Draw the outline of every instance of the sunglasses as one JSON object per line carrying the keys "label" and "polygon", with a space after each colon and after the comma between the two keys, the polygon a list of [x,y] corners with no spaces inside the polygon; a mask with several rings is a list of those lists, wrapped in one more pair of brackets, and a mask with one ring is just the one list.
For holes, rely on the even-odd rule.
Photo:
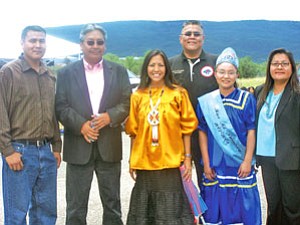
{"label": "sunglasses", "polygon": [[95,43],[99,46],[100,46],[104,45],[104,41],[102,40],[96,40],[98,41],[91,40],[87,40],[86,42],[88,46],[94,46],[95,44]]}
{"label": "sunglasses", "polygon": [[199,37],[204,34],[201,33],[196,31],[197,32],[188,31],[183,34],[183,35],[188,37],[192,36],[193,33],[194,37]]}

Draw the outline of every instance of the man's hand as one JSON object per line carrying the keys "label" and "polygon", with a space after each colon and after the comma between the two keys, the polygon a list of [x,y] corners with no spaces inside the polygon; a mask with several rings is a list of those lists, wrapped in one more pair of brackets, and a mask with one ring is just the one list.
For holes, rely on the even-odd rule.
{"label": "man's hand", "polygon": [[95,129],[98,130],[99,130],[108,125],[111,123],[111,120],[108,113],[106,112],[104,113],[102,113],[98,115],[92,115],[92,122],[94,126]]}
{"label": "man's hand", "polygon": [[23,163],[21,157],[22,157],[21,153],[17,152],[14,152],[14,153],[10,155],[5,158],[8,165],[11,170],[15,171],[19,171],[23,169]]}
{"label": "man's hand", "polygon": [[93,121],[86,121],[82,126],[81,130],[81,134],[83,135],[85,140],[89,143],[91,143],[93,139],[94,141],[98,139],[99,133],[98,131],[92,122]]}
{"label": "man's hand", "polygon": [[53,152],[55,158],[57,162],[57,168],[59,168],[61,163],[61,154],[58,152]]}

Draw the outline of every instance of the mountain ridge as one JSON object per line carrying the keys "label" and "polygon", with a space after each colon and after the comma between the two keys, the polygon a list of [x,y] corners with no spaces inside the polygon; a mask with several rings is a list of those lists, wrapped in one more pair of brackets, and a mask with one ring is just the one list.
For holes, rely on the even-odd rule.
{"label": "mountain ridge", "polygon": [[[300,21],[282,21],[260,20],[243,20],[239,21],[226,21],[222,22],[212,21],[201,21],[204,28],[205,38],[203,49],[207,52],[218,54],[225,48],[229,46],[236,50],[238,57],[243,57],[247,56],[251,57],[254,62],[260,63],[266,61],[269,54],[274,48],[284,47],[291,51],[294,55],[296,61],[300,62]],[[134,20],[132,21],[120,21],[97,23],[102,26],[107,32],[108,37],[107,44],[107,53],[111,53],[120,57],[133,56],[143,56],[148,50],[156,48],[164,50],[169,57],[181,53],[181,47],[179,41],[179,35],[181,31],[183,20],[169,21]],[[79,34],[81,29],[84,24],[72,25],[46,28],[47,33],[57,37],[65,39],[75,43],[79,43]]]}

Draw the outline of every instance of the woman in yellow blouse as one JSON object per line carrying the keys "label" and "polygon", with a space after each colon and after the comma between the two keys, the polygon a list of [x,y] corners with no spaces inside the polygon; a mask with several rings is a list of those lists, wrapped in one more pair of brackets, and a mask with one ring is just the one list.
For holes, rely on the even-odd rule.
{"label": "woman in yellow blouse", "polygon": [[163,51],[159,50],[152,50],[146,55],[141,72],[141,82],[137,90],[132,94],[131,99],[130,113],[125,127],[126,133],[130,135],[131,139],[130,172],[132,178],[136,181],[131,196],[130,207],[127,219],[127,225],[174,224],[190,225],[195,224],[193,215],[183,188],[179,167],[184,163],[185,169],[183,176],[184,179],[191,179],[192,166],[191,161],[190,138],[191,133],[196,129],[198,122],[186,90],[175,83],[167,57]]}

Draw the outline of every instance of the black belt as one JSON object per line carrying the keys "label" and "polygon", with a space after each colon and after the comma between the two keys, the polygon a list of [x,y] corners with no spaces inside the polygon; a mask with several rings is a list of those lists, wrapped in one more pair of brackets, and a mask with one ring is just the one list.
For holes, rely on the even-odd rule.
{"label": "black belt", "polygon": [[25,140],[21,139],[23,140],[15,140],[14,142],[20,143],[26,145],[30,145],[38,147],[44,146],[48,144],[50,142],[46,139],[42,140]]}

